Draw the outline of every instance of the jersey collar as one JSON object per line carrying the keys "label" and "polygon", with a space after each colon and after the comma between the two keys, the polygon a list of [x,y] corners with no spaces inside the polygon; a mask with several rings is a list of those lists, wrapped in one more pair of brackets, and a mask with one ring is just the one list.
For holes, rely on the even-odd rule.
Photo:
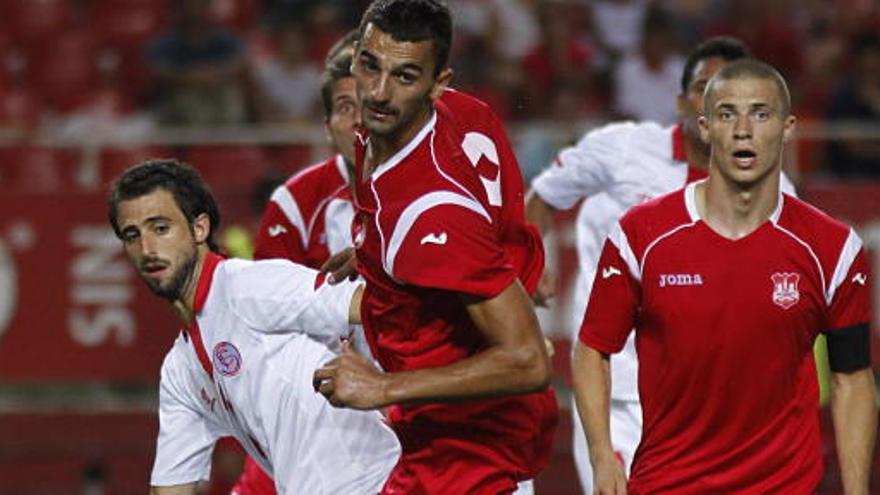
{"label": "jersey collar", "polygon": [[[697,184],[704,182],[708,179],[702,179],[688,184],[687,184],[684,190],[685,200],[685,205],[689,216],[692,221],[695,222],[702,220],[696,205],[696,198],[695,193]],[[782,212],[784,201],[783,195],[780,188],[778,195],[777,203],[775,208],[768,219],[773,225],[777,224]]]}
{"label": "jersey collar", "polygon": [[193,308],[193,318],[189,326],[188,332],[197,357],[202,367],[209,377],[213,382],[213,367],[208,355],[201,333],[196,316],[201,312],[204,307],[216,269],[220,262],[223,261],[223,257],[213,252],[209,252],[205,257],[194,295]]}
{"label": "jersey collar", "polygon": [[372,174],[373,181],[402,161],[413,152],[429,133],[433,130],[437,120],[437,112],[433,111],[432,116],[422,129],[415,135],[413,139],[390,158],[383,163],[376,167]]}
{"label": "jersey collar", "polygon": [[208,252],[204,260],[201,272],[198,279],[195,291],[193,305],[193,314],[195,315],[201,312],[203,308],[217,267],[224,258],[218,254],[213,252]]}
{"label": "jersey collar", "polygon": [[346,184],[350,184],[351,181],[344,157],[340,154],[336,154],[335,159],[335,163],[338,171],[340,175],[344,180]]}

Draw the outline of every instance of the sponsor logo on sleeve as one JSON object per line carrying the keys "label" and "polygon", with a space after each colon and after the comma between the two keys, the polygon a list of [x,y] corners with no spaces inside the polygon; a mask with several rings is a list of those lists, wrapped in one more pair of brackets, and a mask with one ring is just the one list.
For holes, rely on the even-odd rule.
{"label": "sponsor logo on sleeve", "polygon": [[852,278],[852,282],[860,285],[865,286],[867,281],[867,276],[863,273],[856,273]]}
{"label": "sponsor logo on sleeve", "polygon": [[613,266],[610,265],[602,269],[602,278],[607,279],[613,276],[622,274],[620,270]]}
{"label": "sponsor logo on sleeve", "polygon": [[230,377],[237,375],[241,368],[242,364],[242,359],[239,350],[230,342],[223,341],[219,343],[214,347],[213,354],[213,361],[215,369],[222,375]]}
{"label": "sponsor logo on sleeve", "polygon": [[775,304],[787,310],[796,304],[799,300],[799,293],[798,286],[800,275],[796,273],[775,273],[770,277],[773,284],[772,300]]}
{"label": "sponsor logo on sleeve", "polygon": [[430,244],[445,245],[448,237],[446,232],[442,232],[439,234],[430,233],[422,238],[420,242],[421,245]]}
{"label": "sponsor logo on sleeve", "polygon": [[275,224],[268,228],[268,233],[270,237],[276,237],[287,232],[287,229],[283,225],[279,224]]}

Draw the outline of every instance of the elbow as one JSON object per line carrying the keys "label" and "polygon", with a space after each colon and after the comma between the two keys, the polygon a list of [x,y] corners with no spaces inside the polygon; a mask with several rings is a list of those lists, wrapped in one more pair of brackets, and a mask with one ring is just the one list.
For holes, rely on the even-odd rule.
{"label": "elbow", "polygon": [[545,349],[541,346],[536,346],[537,348],[530,347],[519,350],[512,355],[512,366],[516,371],[520,378],[521,392],[527,393],[545,390],[549,386],[551,381],[552,371],[550,360]]}

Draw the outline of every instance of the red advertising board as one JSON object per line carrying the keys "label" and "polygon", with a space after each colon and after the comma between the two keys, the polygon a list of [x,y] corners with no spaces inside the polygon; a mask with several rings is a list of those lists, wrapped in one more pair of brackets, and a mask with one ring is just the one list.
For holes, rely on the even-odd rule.
{"label": "red advertising board", "polygon": [[108,226],[104,195],[76,193],[46,195],[2,194],[0,198],[0,381],[49,381],[58,382],[104,380],[127,382],[157,381],[161,361],[179,327],[167,304],[150,295],[123,255],[120,243]]}

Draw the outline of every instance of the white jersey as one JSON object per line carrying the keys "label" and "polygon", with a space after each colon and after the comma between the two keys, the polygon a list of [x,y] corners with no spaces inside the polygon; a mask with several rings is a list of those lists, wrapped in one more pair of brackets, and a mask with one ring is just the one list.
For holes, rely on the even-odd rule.
{"label": "white jersey", "polygon": [[[611,124],[587,133],[576,145],[562,150],[553,164],[533,180],[532,187],[542,200],[555,209],[569,209],[586,197],[578,212],[576,230],[579,271],[573,294],[570,327],[573,342],[577,342],[577,336],[591,289],[603,243],[622,215],[633,206],[684,187],[688,182],[705,177],[705,173],[687,165],[684,151],[680,126],[665,127],[651,122],[637,123],[628,122]],[[633,333],[631,334],[622,352],[611,357],[612,381],[611,397],[617,400],[638,401],[637,362]],[[793,194],[793,185],[783,175],[782,190]]]}
{"label": "white jersey", "polygon": [[160,393],[160,429],[151,484],[157,487],[208,480],[213,446],[218,437],[234,436],[257,463],[274,479],[279,493],[339,494],[373,494],[379,492],[401,451],[396,437],[378,412],[334,408],[312,385],[313,371],[335,356],[328,348],[349,334],[348,309],[357,284],[345,283],[335,286],[324,283],[324,276],[311,269],[282,260],[249,261],[224,259],[209,253],[199,279],[194,302],[195,321],[175,342],[162,367]]}

